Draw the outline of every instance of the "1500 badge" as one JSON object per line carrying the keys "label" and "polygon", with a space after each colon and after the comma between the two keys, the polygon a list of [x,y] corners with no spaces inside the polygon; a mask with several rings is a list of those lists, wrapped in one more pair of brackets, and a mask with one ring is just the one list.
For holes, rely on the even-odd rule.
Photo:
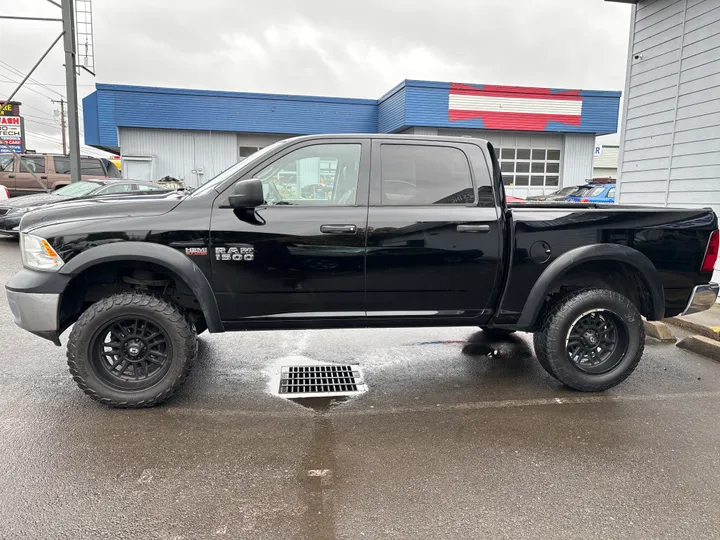
{"label": "1500 badge", "polygon": [[219,247],[215,248],[215,254],[216,260],[229,261],[254,261],[254,247],[250,246],[240,246],[238,247],[228,247],[230,248]]}

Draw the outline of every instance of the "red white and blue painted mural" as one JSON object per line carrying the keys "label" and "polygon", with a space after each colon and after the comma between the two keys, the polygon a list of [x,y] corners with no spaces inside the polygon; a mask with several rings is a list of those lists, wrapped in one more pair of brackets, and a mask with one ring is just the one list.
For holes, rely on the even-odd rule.
{"label": "red white and blue painted mural", "polygon": [[465,120],[480,119],[486,129],[545,131],[551,121],[579,128],[582,119],[583,99],[579,90],[564,90],[556,91],[549,88],[530,88],[490,85],[479,87],[472,85],[452,83],[449,90],[448,117],[451,122]]}

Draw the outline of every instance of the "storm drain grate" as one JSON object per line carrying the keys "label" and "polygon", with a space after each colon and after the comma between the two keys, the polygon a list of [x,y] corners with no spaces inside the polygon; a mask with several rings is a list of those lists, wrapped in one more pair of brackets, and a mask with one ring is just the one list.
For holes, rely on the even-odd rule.
{"label": "storm drain grate", "polygon": [[349,396],[364,393],[367,389],[358,365],[323,364],[321,365],[307,365],[285,366],[281,368],[281,375],[279,389],[279,395],[286,397],[301,398]]}

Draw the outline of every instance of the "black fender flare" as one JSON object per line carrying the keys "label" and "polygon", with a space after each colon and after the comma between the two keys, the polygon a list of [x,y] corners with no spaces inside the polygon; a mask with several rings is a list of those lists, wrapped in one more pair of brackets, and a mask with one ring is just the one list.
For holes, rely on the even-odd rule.
{"label": "black fender flare", "polygon": [[197,299],[204,316],[208,329],[212,333],[223,332],[224,330],[217,303],[213,290],[205,275],[196,264],[186,256],[172,248],[165,245],[146,242],[128,242],[114,242],[93,247],[79,254],[66,263],[60,270],[60,274],[75,276],[92,267],[103,263],[125,261],[140,261],[153,263],[169,270],[181,278],[189,287]]}
{"label": "black fender flare", "polygon": [[647,317],[651,320],[659,320],[663,318],[665,306],[664,292],[658,271],[650,260],[642,253],[628,246],[617,244],[595,244],[576,248],[562,254],[550,264],[540,276],[531,290],[516,327],[525,329],[533,327],[539,315],[548,292],[556,280],[573,268],[581,264],[594,261],[611,261],[624,263],[636,269],[643,277],[646,282],[652,298],[652,316]]}

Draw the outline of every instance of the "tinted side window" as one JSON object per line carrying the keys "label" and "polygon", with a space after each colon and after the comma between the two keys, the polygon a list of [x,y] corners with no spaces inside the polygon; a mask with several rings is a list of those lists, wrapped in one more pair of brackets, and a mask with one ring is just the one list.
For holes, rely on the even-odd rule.
{"label": "tinted side window", "polygon": [[70,174],[70,161],[68,157],[53,157],[55,172],[58,174]]}
{"label": "tinted side window", "polygon": [[306,146],[288,153],[266,167],[255,176],[262,180],[265,199],[267,204],[296,205],[335,205],[342,206],[356,204],[359,176],[359,172],[362,148],[360,144],[350,143],[336,143]]}
{"label": "tinted side window", "polygon": [[91,158],[81,158],[81,174],[84,175],[102,176],[102,177],[106,176],[106,172],[100,160]]}
{"label": "tinted side window", "polygon": [[13,155],[0,155],[0,172],[12,172],[13,170],[14,159]]}
{"label": "tinted side window", "polygon": [[37,174],[41,173],[45,173],[45,156],[38,156],[28,157],[24,156],[20,158],[20,172],[33,172]]}
{"label": "tinted side window", "polygon": [[381,152],[382,204],[390,205],[474,204],[475,198],[469,164],[464,152],[456,148],[436,146],[408,145],[382,144]]}

